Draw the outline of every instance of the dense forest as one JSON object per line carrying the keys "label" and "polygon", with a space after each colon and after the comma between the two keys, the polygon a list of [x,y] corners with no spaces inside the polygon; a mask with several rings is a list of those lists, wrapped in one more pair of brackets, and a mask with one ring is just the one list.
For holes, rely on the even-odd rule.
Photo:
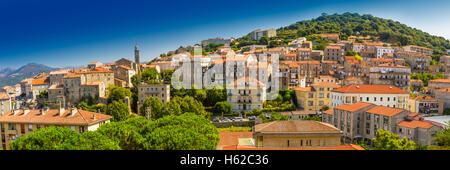
{"label": "dense forest", "polygon": [[390,19],[385,19],[366,14],[364,16],[357,13],[346,13],[329,15],[324,13],[319,17],[314,19],[301,21],[291,25],[277,29],[277,36],[268,38],[264,37],[258,41],[250,41],[250,34],[237,39],[234,44],[234,48],[237,48],[251,44],[260,44],[269,45],[269,47],[274,47],[287,44],[289,42],[299,37],[305,37],[312,34],[327,33],[338,33],[341,39],[346,40],[350,35],[359,36],[366,36],[379,37],[379,41],[388,42],[398,46],[411,45],[416,45],[431,48],[434,50],[435,56],[445,55],[447,50],[450,49],[450,42],[442,37],[434,36],[422,31],[408,26],[397,21],[394,21]]}

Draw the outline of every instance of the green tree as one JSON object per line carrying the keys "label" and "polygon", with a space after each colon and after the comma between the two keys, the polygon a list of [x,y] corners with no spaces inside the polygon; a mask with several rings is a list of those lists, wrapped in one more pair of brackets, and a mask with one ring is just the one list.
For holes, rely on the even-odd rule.
{"label": "green tree", "polygon": [[147,82],[152,80],[156,80],[160,79],[158,71],[154,68],[150,68],[143,70],[141,73],[141,80]]}
{"label": "green tree", "polygon": [[110,93],[109,94],[108,99],[108,103],[111,103],[113,101],[122,101],[126,98],[124,97],[129,97],[131,101],[131,91],[129,89],[122,87],[117,87],[113,86],[109,88]]}
{"label": "green tree", "polygon": [[201,116],[197,115],[194,113],[186,113],[179,116],[170,115],[157,120],[152,124],[148,127],[148,131],[145,135],[144,149],[155,150],[215,150],[217,145],[219,141],[219,135],[216,127],[208,120]]}
{"label": "green tree", "polygon": [[220,115],[227,114],[231,113],[232,109],[232,107],[230,103],[226,101],[222,101],[224,102],[217,102],[214,107],[214,113],[215,111],[216,115]]}
{"label": "green tree", "polygon": [[377,150],[415,150],[417,146],[415,142],[405,139],[407,138],[401,139],[400,140],[399,135],[397,135],[388,131],[385,131],[381,129],[378,129],[376,133],[376,138],[373,139],[374,145],[374,149]]}
{"label": "green tree", "polygon": [[107,109],[107,114],[113,116],[112,121],[122,121],[127,119],[130,113],[130,111],[128,107],[125,103],[118,101],[113,101],[112,103],[108,104]]}
{"label": "green tree", "polygon": [[14,150],[120,150],[119,144],[115,142],[104,136],[96,132],[88,132],[80,134],[73,130],[68,128],[58,127],[50,127],[46,128],[43,128],[35,131],[26,136],[22,136],[15,140],[10,143],[11,149]]}
{"label": "green tree", "polygon": [[142,107],[141,108],[140,112],[142,116],[146,116],[147,111],[147,107],[148,109],[150,106],[151,116],[154,121],[155,120],[160,118],[166,115],[168,115],[166,108],[163,103],[159,98],[150,97],[145,100]]}

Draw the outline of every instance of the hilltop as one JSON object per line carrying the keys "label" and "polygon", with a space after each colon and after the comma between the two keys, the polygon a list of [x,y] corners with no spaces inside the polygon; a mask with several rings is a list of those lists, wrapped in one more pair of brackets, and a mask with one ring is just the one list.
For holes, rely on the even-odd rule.
{"label": "hilltop", "polygon": [[355,13],[348,13],[328,15],[324,13],[320,16],[314,19],[301,21],[295,23],[288,26],[277,29],[277,36],[269,38],[269,41],[251,41],[249,34],[236,40],[231,46],[235,49],[248,45],[253,44],[269,45],[269,47],[274,47],[286,45],[293,40],[299,37],[306,37],[313,34],[330,33],[338,33],[341,40],[347,40],[349,36],[370,36],[378,38],[379,41],[390,43],[397,46],[412,45],[416,45],[430,48],[434,50],[434,58],[440,60],[438,56],[445,55],[450,47],[450,42],[446,38],[431,35],[418,29],[410,27],[397,21],[376,17],[368,14],[362,15]]}

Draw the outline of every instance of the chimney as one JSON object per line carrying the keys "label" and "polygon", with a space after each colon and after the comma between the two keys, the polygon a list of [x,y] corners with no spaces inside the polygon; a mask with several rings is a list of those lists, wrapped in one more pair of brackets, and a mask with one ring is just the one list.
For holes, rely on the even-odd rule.
{"label": "chimney", "polygon": [[41,115],[45,115],[45,108],[42,108],[41,111]]}
{"label": "chimney", "polygon": [[17,115],[20,111],[21,110],[14,110],[13,113],[13,115]]}
{"label": "chimney", "polygon": [[74,116],[78,111],[76,107],[72,107],[74,108],[71,108],[70,116]]}
{"label": "chimney", "polygon": [[58,110],[59,116],[62,116],[64,114],[65,110],[65,109],[61,107],[61,101],[59,101],[59,109]]}
{"label": "chimney", "polygon": [[94,112],[92,119],[95,120],[96,120],[96,114]]}
{"label": "chimney", "polygon": [[31,111],[29,109],[25,109],[23,115],[25,115],[29,113]]}

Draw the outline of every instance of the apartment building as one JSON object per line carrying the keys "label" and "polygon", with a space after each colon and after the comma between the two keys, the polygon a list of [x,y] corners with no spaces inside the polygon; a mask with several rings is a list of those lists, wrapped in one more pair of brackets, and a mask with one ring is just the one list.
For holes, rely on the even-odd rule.
{"label": "apartment building", "polygon": [[312,86],[300,88],[294,88],[294,89],[296,96],[298,107],[299,107],[304,110],[311,111],[319,111],[322,107],[326,106],[330,107],[331,103],[331,92],[332,90],[340,87],[338,84],[330,82],[318,82],[310,85]]}
{"label": "apartment building", "polygon": [[115,66],[113,70],[114,72],[115,86],[122,87],[126,87],[130,88],[133,87],[131,80],[131,77],[137,74],[135,70],[129,67],[122,65],[120,65],[116,67]]}
{"label": "apartment building", "polygon": [[11,97],[7,94],[9,93],[3,92],[0,91],[0,115],[2,115],[6,113],[11,112],[12,108],[12,104]]}
{"label": "apartment building", "polygon": [[409,106],[409,111],[426,115],[430,116],[431,115],[442,115],[444,108],[444,102],[441,100],[427,96],[419,96],[415,97],[411,97],[409,100],[410,105]]}
{"label": "apartment building", "polygon": [[437,95],[436,90],[444,88],[450,88],[450,79],[435,79],[433,80],[429,80],[428,83],[428,90],[431,94],[433,97]]}
{"label": "apartment building", "polygon": [[344,60],[345,52],[343,48],[339,46],[326,46],[324,49],[324,59],[322,60],[326,60],[337,61],[339,65],[344,63]]}
{"label": "apartment building", "polygon": [[428,121],[416,120],[406,120],[397,124],[397,132],[395,132],[401,139],[406,138],[410,140],[414,141],[423,145],[432,145],[436,144],[435,137],[437,133],[437,131],[441,128]]}
{"label": "apartment building", "polygon": [[396,86],[397,87],[403,90],[408,91],[410,90],[410,82],[411,68],[404,66],[387,63],[385,64],[380,64],[377,66],[370,67],[369,72],[369,84],[390,85]]}
{"label": "apartment building", "polygon": [[[344,137],[343,142],[348,143],[352,143],[354,140],[363,141],[369,144],[373,143],[372,139],[376,137],[376,133],[378,129],[383,129],[383,130],[398,134],[402,137],[407,136],[409,139],[421,144],[426,145],[433,143],[433,136],[438,127],[428,122],[423,121],[419,119],[417,121],[413,116],[417,115],[417,113],[413,114],[407,110],[382,106],[378,106],[371,103],[358,102],[351,104],[344,104],[333,108],[333,110],[325,112],[323,121],[328,122],[332,121],[334,126],[343,131]],[[424,128],[422,129],[416,129],[418,128]],[[415,130],[418,133],[414,133]]]}
{"label": "apartment building", "polygon": [[49,74],[50,81],[50,85],[61,84],[63,84],[63,80],[64,76],[68,75],[71,70],[69,69],[59,69],[61,70],[51,71]]}
{"label": "apartment building", "polygon": [[321,72],[321,65],[320,61],[314,60],[309,60],[307,61],[299,61],[298,64],[300,68],[299,67],[300,76],[306,77],[306,81],[307,83],[311,83],[313,82],[315,77],[319,76]]}
{"label": "apartment building", "polygon": [[261,38],[261,37],[265,36],[269,38],[275,36],[276,36],[276,30],[274,29],[259,29],[255,30],[250,33],[251,39],[252,40],[260,40]]}
{"label": "apartment building", "polygon": [[232,40],[233,39],[229,39],[217,37],[218,38],[212,38],[204,40],[201,41],[202,46],[204,47],[210,44],[231,44]]}
{"label": "apartment building", "polygon": [[263,104],[266,99],[266,85],[261,82],[260,81],[250,77],[243,77],[238,79],[231,83],[227,84],[227,100],[232,106],[232,112],[249,112],[256,108],[263,109]]}
{"label": "apartment building", "polygon": [[42,128],[58,126],[56,127],[66,127],[76,131],[82,133],[89,131],[95,131],[97,128],[106,123],[109,123],[112,117],[108,115],[81,110],[74,108],[66,110],[62,108],[58,109],[52,110],[47,109],[37,110],[16,110],[12,112],[9,112],[1,116],[0,117],[1,139],[1,146],[5,151],[10,149],[9,143],[12,141],[23,135],[28,135],[34,131]]}
{"label": "apartment building", "polygon": [[425,55],[418,53],[408,53],[408,55],[405,59],[405,61],[411,68],[412,73],[429,73],[430,71],[430,61],[432,60],[431,56]]}
{"label": "apartment building", "polygon": [[384,54],[389,53],[394,53],[395,51],[394,49],[390,47],[378,46],[376,48],[376,58],[382,58]]}
{"label": "apartment building", "polygon": [[421,53],[421,54],[431,56],[433,54],[433,50],[428,48],[414,45],[403,46],[404,51],[410,52],[414,52]]}
{"label": "apartment building", "polygon": [[32,99],[32,101],[35,101],[38,95],[45,91],[48,91],[48,89],[50,82],[49,78],[47,77],[48,78],[32,79],[31,82],[31,93],[26,97]]}
{"label": "apartment building", "polygon": [[255,125],[252,130],[253,134],[253,138],[255,143],[255,148],[303,148],[324,147],[328,147],[340,145],[340,139],[343,133],[338,129],[327,123],[319,122],[315,121],[299,120],[290,120],[288,121],[276,121],[265,123]]}
{"label": "apartment building", "polygon": [[390,85],[369,85],[363,84],[365,85],[349,85],[339,88],[332,90],[331,95],[331,108],[344,104],[350,104],[360,102],[365,102],[388,107],[407,109],[409,108],[409,92],[403,90],[394,86]]}
{"label": "apartment building", "polygon": [[449,88],[445,88],[437,89],[436,91],[435,98],[440,100],[443,101],[444,105],[444,109],[446,109],[450,108],[450,86]]}
{"label": "apartment building", "polygon": [[154,97],[152,98],[157,98],[163,102],[164,103],[166,103],[170,101],[170,85],[168,84],[155,84],[141,83],[141,84],[138,88],[138,112],[140,112],[140,109],[147,98]]}

